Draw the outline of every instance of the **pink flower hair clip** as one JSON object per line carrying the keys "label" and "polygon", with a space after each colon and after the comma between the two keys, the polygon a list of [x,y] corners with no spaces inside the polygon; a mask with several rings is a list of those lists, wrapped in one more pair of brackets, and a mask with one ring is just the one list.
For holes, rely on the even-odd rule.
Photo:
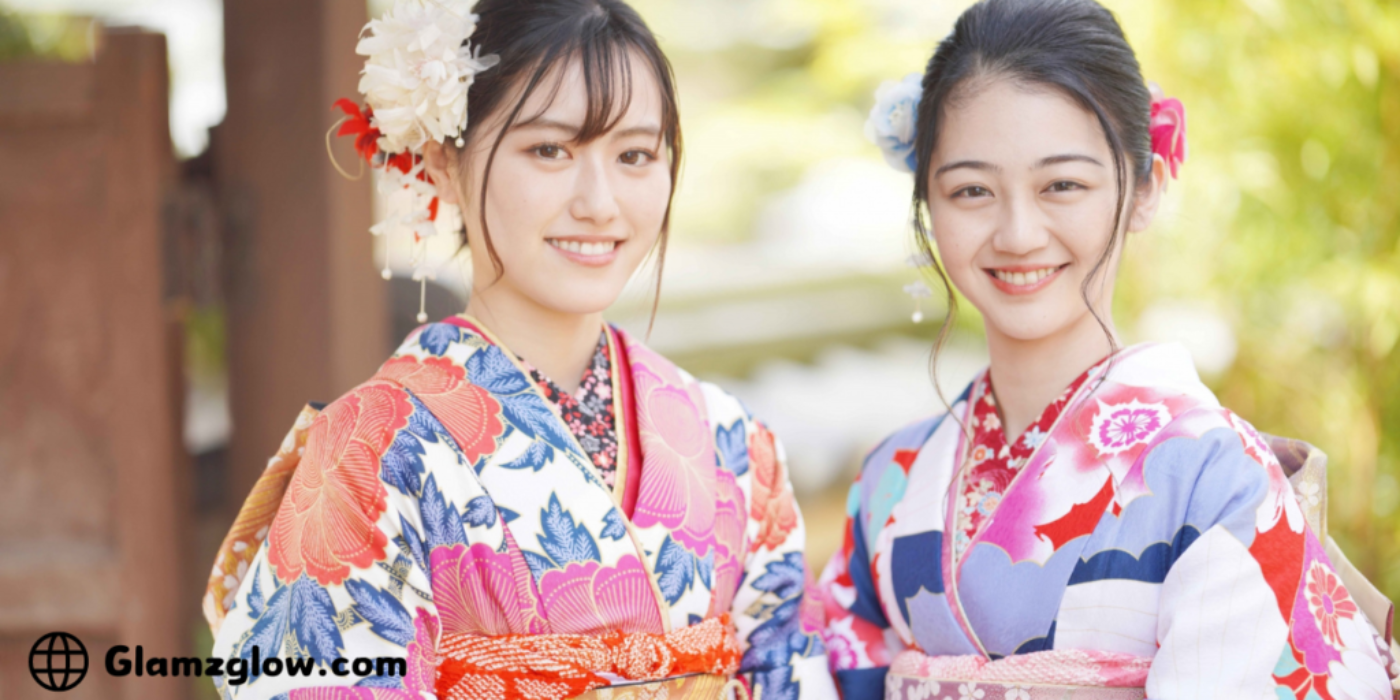
{"label": "pink flower hair clip", "polygon": [[1177,179],[1180,166],[1186,159],[1188,151],[1186,136],[1186,116],[1184,106],[1179,99],[1167,97],[1157,83],[1149,83],[1151,98],[1150,127],[1151,145],[1153,153],[1162,157],[1168,166],[1171,177]]}

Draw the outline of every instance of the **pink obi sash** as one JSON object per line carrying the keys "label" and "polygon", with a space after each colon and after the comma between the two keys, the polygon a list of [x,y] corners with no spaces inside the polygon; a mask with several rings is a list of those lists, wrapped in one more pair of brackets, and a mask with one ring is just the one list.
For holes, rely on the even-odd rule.
{"label": "pink obi sash", "polygon": [[979,655],[957,656],[927,656],[917,651],[903,651],[893,661],[886,682],[886,700],[940,700],[972,697],[1023,700],[1142,700],[1146,698],[1145,683],[1152,659],[1119,653],[1069,649],[1015,655],[991,661]]}

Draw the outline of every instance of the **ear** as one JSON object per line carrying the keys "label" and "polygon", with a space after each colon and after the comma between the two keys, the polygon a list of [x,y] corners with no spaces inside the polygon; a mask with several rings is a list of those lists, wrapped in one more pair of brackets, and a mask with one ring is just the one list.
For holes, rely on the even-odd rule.
{"label": "ear", "polygon": [[459,184],[456,177],[455,158],[442,143],[430,139],[423,147],[423,160],[424,168],[436,188],[439,201],[444,204],[459,204]]}
{"label": "ear", "polygon": [[1147,230],[1154,218],[1167,184],[1167,165],[1161,155],[1154,154],[1149,182],[1139,187],[1135,197],[1128,224],[1128,232],[1136,232]]}

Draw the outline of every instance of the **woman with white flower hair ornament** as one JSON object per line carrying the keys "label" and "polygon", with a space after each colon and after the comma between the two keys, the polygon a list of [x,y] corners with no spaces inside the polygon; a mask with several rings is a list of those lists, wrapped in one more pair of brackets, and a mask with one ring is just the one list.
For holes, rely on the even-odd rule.
{"label": "woman with white flower hair ornament", "polygon": [[390,190],[391,212],[373,231],[414,250],[429,236],[465,234],[474,273],[468,313],[419,327],[371,379],[324,408],[307,407],[249,497],[219,553],[204,601],[218,656],[227,659],[231,673],[214,681],[225,698],[487,698],[833,698],[835,694],[820,637],[820,603],[805,596],[804,530],[778,442],[735,398],[689,375],[601,317],[649,253],[663,260],[670,204],[682,147],[670,66],[638,14],[618,0],[401,0],[381,19],[370,23],[357,49],[368,58],[361,83],[367,106],[342,99],[339,133],[355,137],[356,150]]}
{"label": "woman with white flower hair ornament", "polygon": [[1148,229],[1167,181],[1186,157],[1184,107],[1149,87],[1114,16],[1093,0],[983,0],[964,12],[921,74],[881,88],[867,128],[891,165],[913,173],[916,232],[923,260],[946,285],[951,318],[954,285],[982,314],[991,362],[941,415],[899,429],[869,454],[849,497],[846,540],[821,577],[832,668],[846,700],[973,697],[990,699],[1389,698],[1392,692],[1391,607],[1325,538],[1324,457],[1304,444],[1264,436],[1222,405],[1201,382],[1185,349],[1176,344],[1120,346],[1111,318],[1114,279],[1125,237]]}

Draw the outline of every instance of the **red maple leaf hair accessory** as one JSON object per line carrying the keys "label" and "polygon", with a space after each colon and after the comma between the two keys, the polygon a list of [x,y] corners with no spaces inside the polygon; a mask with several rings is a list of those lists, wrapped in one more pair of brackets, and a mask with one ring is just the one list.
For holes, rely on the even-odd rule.
{"label": "red maple leaf hair accessory", "polygon": [[1178,178],[1179,167],[1187,159],[1186,116],[1184,106],[1179,99],[1167,97],[1157,83],[1149,83],[1151,95],[1150,132],[1153,153],[1162,157],[1168,166],[1172,179]]}

